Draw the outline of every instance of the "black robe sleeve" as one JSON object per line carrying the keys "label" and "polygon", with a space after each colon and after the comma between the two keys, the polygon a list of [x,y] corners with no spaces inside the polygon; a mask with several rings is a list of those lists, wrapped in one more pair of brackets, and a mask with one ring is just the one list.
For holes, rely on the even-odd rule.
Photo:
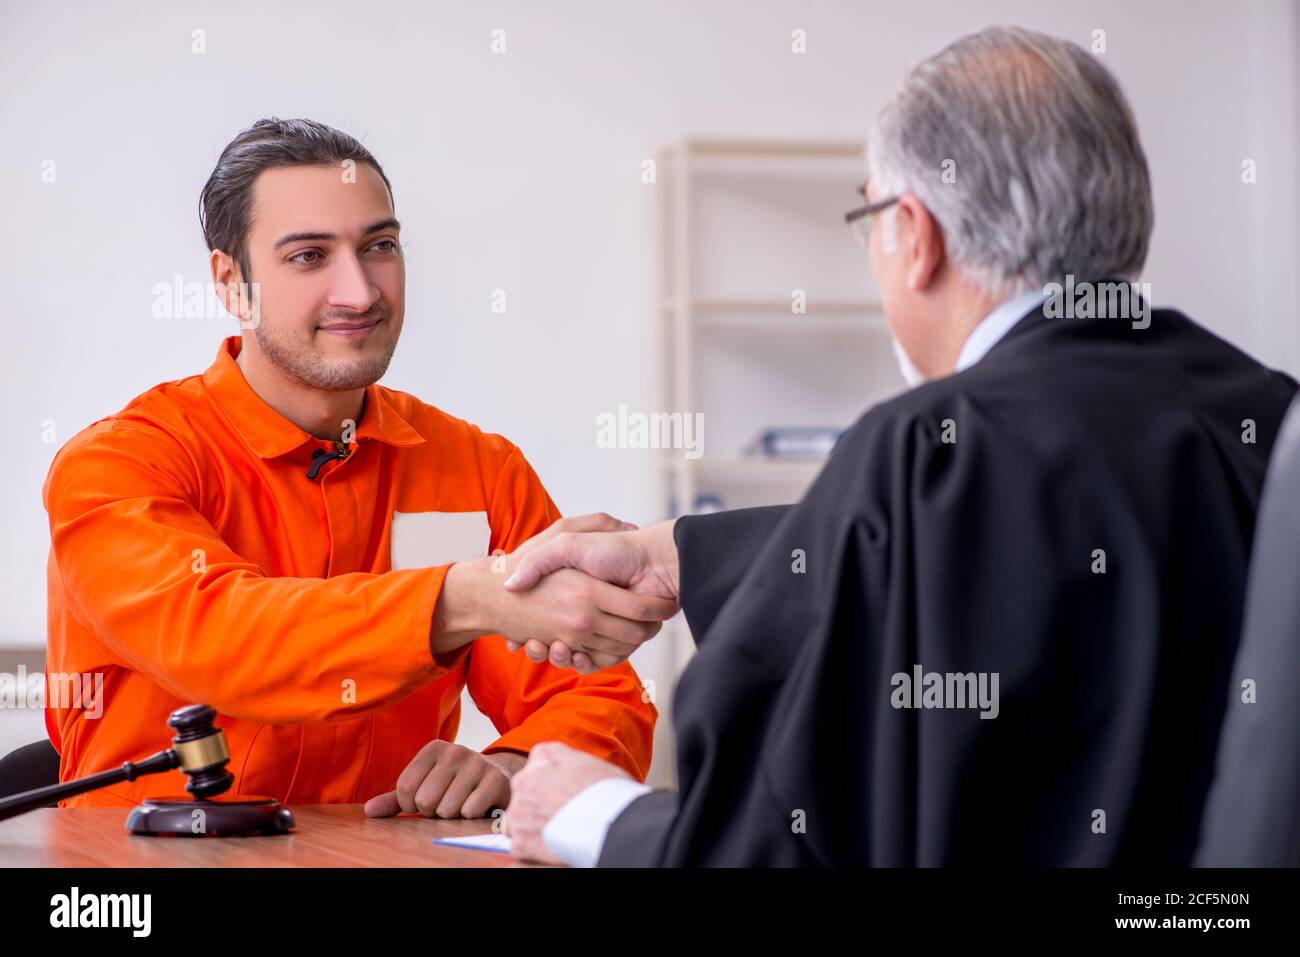
{"label": "black robe sleeve", "polygon": [[[888,541],[850,512],[824,507],[825,496],[810,493],[800,505],[748,511],[762,514],[712,515],[678,523],[683,604],[700,649],[680,682],[673,705],[678,718],[679,792],[656,790],[634,801],[612,824],[602,849],[599,866],[680,866],[724,864],[809,865],[819,859],[807,838],[806,819],[824,812],[789,800],[776,781],[788,774],[816,775],[828,784],[859,769],[799,747],[802,772],[783,756],[791,741],[780,741],[780,720],[812,720],[822,681],[847,681],[847,673],[827,659],[836,629],[852,629],[868,592],[883,592],[883,553]],[[702,575],[708,586],[689,592],[692,573]],[[729,527],[741,534],[729,544],[724,536]],[[823,485],[838,469],[828,469],[816,484]],[[734,584],[738,566],[745,570],[741,584]],[[824,744],[833,754],[840,746],[830,739]],[[862,573],[876,579],[863,590]],[[698,616],[689,618],[694,597]],[[784,766],[774,775],[773,761]]]}
{"label": "black robe sleeve", "polygon": [[740,509],[708,514],[683,516],[675,523],[674,534],[679,560],[680,602],[693,638],[698,645],[749,566],[752,559],[791,506],[783,505]]}
{"label": "black robe sleeve", "polygon": [[[678,518],[673,530],[679,559],[680,603],[697,647],[703,642],[710,627],[748,569],[754,557],[792,506],[782,505],[740,509]],[[660,789],[634,800],[617,820],[607,836],[600,861],[603,866],[652,865],[663,860],[663,843],[678,809],[678,792]]]}

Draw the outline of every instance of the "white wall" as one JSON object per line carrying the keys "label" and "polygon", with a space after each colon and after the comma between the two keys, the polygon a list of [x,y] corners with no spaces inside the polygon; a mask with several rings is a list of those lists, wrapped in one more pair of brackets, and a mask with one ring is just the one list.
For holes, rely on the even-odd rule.
{"label": "white wall", "polygon": [[[652,4],[427,3],[278,5],[271,15],[262,3],[4,4],[0,12],[0,127],[9,135],[0,156],[0,286],[6,293],[0,398],[11,428],[0,486],[0,646],[43,646],[48,530],[39,491],[53,453],[70,435],[160,381],[200,372],[210,363],[228,322],[149,318],[154,283],[207,278],[197,218],[197,196],[222,145],[261,115],[310,116],[355,134],[373,150],[392,179],[408,252],[408,309],[403,341],[385,381],[520,443],[565,512],[605,509],[637,522],[658,518],[649,452],[599,450],[594,443],[595,415],[623,404],[652,407],[652,191],[639,178],[641,160],[683,134],[854,137],[910,64],[969,30],[996,22],[1018,22],[1089,44],[1093,29],[1106,30],[1105,62],[1118,74],[1135,108],[1155,179],[1157,224],[1148,274],[1159,304],[1175,304],[1273,365],[1300,370],[1298,197],[1300,16],[1289,2],[998,2],[822,3],[669,1]],[[507,290],[509,315],[490,314],[492,289]],[[490,30],[506,30],[507,54],[490,54]],[[790,53],[790,32],[807,30],[808,53]],[[1258,183],[1239,182],[1244,158],[1257,162]],[[206,30],[207,53],[190,53],[193,29]],[[40,182],[45,159],[57,162],[57,183]],[[57,443],[42,444],[43,421],[56,423]],[[653,676],[654,657],[637,663]]]}

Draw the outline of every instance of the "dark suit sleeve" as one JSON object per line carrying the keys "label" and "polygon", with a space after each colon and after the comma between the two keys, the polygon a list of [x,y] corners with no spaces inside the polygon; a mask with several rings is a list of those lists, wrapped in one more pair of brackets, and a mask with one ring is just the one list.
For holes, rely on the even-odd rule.
{"label": "dark suit sleeve", "polygon": [[792,510],[789,505],[740,509],[700,515],[683,516],[675,523],[674,538],[679,558],[680,602],[692,635],[697,645],[701,642],[712,623],[777,525]]}
{"label": "dark suit sleeve", "polygon": [[615,820],[608,832],[597,862],[597,867],[654,867],[662,863],[665,842],[677,812],[677,793],[670,790],[654,790],[633,801]]}
{"label": "dark suit sleeve", "polygon": [[[1296,867],[1300,860],[1300,754],[1295,747],[1296,729],[1300,727],[1300,656],[1295,639],[1300,618],[1300,592],[1295,588],[1296,569],[1300,567],[1300,402],[1295,401],[1284,422],[1269,467],[1256,526],[1242,636],[1233,671],[1218,752],[1216,777],[1209,793],[1196,865],[1218,867]],[[1243,700],[1243,680],[1257,681],[1258,699]]]}

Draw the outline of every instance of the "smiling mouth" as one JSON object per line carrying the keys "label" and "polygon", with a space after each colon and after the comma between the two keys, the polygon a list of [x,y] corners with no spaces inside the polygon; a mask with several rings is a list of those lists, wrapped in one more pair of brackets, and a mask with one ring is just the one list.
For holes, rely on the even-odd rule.
{"label": "smiling mouth", "polygon": [[381,320],[377,318],[369,322],[363,323],[337,324],[329,326],[323,326],[317,327],[322,331],[345,334],[354,334],[364,332],[377,326]]}

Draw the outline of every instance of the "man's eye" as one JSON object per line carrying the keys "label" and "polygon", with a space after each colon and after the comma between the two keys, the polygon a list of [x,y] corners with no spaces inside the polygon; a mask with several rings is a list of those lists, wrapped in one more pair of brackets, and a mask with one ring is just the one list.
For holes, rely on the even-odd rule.
{"label": "man's eye", "polygon": [[290,257],[289,262],[297,261],[306,264],[311,264],[319,260],[317,259],[304,260],[299,257],[307,256],[320,257],[320,251],[308,249],[300,252]]}
{"label": "man's eye", "polygon": [[395,251],[397,247],[396,241],[390,239],[384,239],[375,243],[371,248],[378,251],[387,253]]}

